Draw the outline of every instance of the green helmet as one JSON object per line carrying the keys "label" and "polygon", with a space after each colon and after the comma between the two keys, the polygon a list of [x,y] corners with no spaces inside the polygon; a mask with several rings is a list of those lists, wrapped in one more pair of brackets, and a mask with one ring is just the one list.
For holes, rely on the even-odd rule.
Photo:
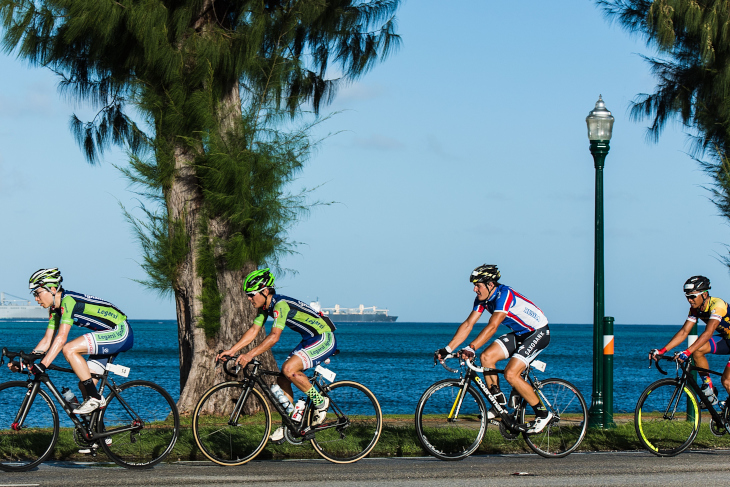
{"label": "green helmet", "polygon": [[268,268],[257,270],[250,273],[245,279],[243,285],[243,289],[245,293],[251,293],[258,292],[266,288],[273,286],[275,278]]}
{"label": "green helmet", "polygon": [[40,269],[34,273],[32,275],[29,280],[29,288],[32,292],[41,287],[49,288],[50,287],[54,287],[59,288],[63,279],[58,268],[50,268],[46,269]]}
{"label": "green helmet", "polygon": [[500,279],[501,275],[496,265],[490,265],[484,264],[473,270],[470,276],[469,281],[474,284],[480,283],[484,283],[492,281],[496,282]]}

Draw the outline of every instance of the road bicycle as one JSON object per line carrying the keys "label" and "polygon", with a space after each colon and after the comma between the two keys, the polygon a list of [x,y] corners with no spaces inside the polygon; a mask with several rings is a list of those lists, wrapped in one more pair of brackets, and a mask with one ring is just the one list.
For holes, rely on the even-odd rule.
{"label": "road bicycle", "polygon": [[[588,412],[585,401],[577,388],[567,381],[556,378],[538,380],[531,371],[534,367],[544,372],[545,363],[535,360],[523,371],[523,377],[533,388],[538,397],[548,410],[553,413],[553,418],[539,434],[527,434],[524,429],[527,401],[517,396],[515,407],[511,409],[498,403],[478,373],[503,374],[503,369],[492,369],[475,366],[470,360],[460,359],[460,366],[457,370],[446,365],[446,359],[457,358],[457,354],[453,353],[438,361],[448,371],[459,374],[459,378],[440,380],[429,387],[420,398],[415,412],[415,425],[418,438],[424,449],[437,458],[444,460],[461,460],[475,452],[481,443],[489,423],[498,426],[503,437],[510,440],[516,439],[521,435],[532,450],[543,457],[556,458],[567,456],[579,446],[586,433]],[[498,415],[494,420],[488,420],[487,408],[484,397]]]}
{"label": "road bicycle", "polygon": [[[245,464],[257,456],[266,446],[271,430],[271,407],[281,415],[285,441],[297,445],[308,440],[316,452],[325,459],[335,463],[352,463],[366,456],[375,446],[381,434],[383,421],[380,405],[373,393],[363,385],[352,381],[334,381],[335,373],[318,365],[309,380],[322,396],[330,399],[325,421],[318,425],[311,425],[315,413],[313,403],[307,397],[301,421],[296,421],[289,416],[283,406],[278,402],[265,381],[264,376],[282,377],[280,372],[263,369],[258,359],[234,371],[230,369],[236,357],[231,357],[224,364],[225,373],[237,380],[220,383],[205,392],[194,409],[193,418],[193,431],[196,443],[206,457],[219,465],[232,466]],[[242,370],[243,378],[238,381],[238,373]]]}
{"label": "road bicycle", "polygon": [[676,365],[676,375],[674,379],[666,378],[658,380],[648,386],[641,395],[635,410],[635,429],[640,442],[652,453],[658,456],[675,456],[688,448],[694,440],[701,424],[701,403],[711,416],[710,431],[718,437],[730,432],[730,418],[726,402],[717,410],[705,395],[691,373],[695,371],[721,376],[722,373],[694,366],[689,360],[680,363],[675,356],[660,355],[654,360],[650,359],[649,368],[653,361],[661,374],[668,375],[659,365],[660,360],[674,361]]}
{"label": "road bicycle", "polygon": [[[163,388],[151,382],[136,379],[118,385],[108,376],[111,369],[125,377],[129,374],[129,368],[113,364],[114,357],[110,357],[104,374],[92,374],[92,378],[99,379],[99,393],[106,398],[106,406],[84,416],[72,413],[79,403],[67,401],[46,373],[33,376],[28,370],[30,365],[43,358],[45,354],[29,354],[9,351],[3,347],[0,365],[4,365],[6,357],[28,375],[27,380],[0,383],[0,471],[27,471],[42,463],[51,455],[61,433],[59,413],[54,400],[59,404],[70,420],[68,430],[73,429],[73,439],[80,448],[88,449],[94,457],[100,445],[109,458],[119,465],[128,468],[149,468],[163,460],[173,449],[179,434],[179,415],[175,402]],[[72,369],[50,365],[47,370],[74,374]],[[45,385],[48,391],[44,390],[40,385]]]}

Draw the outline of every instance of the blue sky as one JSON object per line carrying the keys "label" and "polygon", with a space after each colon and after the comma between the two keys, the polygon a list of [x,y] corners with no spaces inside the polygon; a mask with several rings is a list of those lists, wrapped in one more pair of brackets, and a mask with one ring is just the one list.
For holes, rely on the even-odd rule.
{"label": "blue sky", "polygon": [[[714,295],[730,300],[730,277],[718,257],[725,255],[730,233],[703,189],[710,181],[687,154],[690,144],[680,125],[669,126],[656,144],[646,140],[646,122],[629,121],[628,107],[638,93],[651,92],[656,84],[640,54],[651,54],[642,41],[609,24],[591,1],[543,2],[450,2],[405,0],[398,17],[402,48],[360,81],[342,89],[334,104],[323,112],[338,112],[318,127],[317,137],[334,134],[324,139],[292,190],[320,185],[314,198],[338,203],[318,208],[291,229],[290,238],[301,243],[298,254],[282,259],[282,264],[299,272],[277,279],[278,291],[305,300],[319,299],[324,306],[380,306],[406,321],[460,322],[468,315],[474,296],[466,279],[471,270],[482,263],[499,264],[505,284],[513,286],[540,306],[552,323],[592,323],[594,170],[584,121],[601,93],[616,120],[605,172],[606,315],[616,316],[616,323],[682,324],[688,308],[680,289],[687,277],[700,273],[712,278]],[[133,208],[138,204],[114,164],[124,164],[124,156],[115,152],[96,168],[87,165],[67,126],[75,106],[58,94],[54,77],[45,69],[29,68],[10,55],[0,55],[0,204],[2,219],[0,290],[24,296],[28,276],[39,267],[60,266],[69,289],[108,298],[134,318],[175,318],[174,304],[143,288],[133,280],[144,278],[138,246],[118,204]]]}

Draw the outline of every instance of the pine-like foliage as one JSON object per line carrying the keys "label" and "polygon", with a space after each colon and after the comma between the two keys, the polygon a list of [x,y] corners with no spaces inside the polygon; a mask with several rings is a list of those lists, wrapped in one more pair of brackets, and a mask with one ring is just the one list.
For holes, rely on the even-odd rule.
{"label": "pine-like foliage", "polygon": [[[617,22],[630,32],[644,38],[649,46],[657,49],[658,57],[647,58],[658,81],[655,93],[639,95],[632,108],[632,116],[636,119],[652,119],[648,135],[656,141],[667,122],[676,118],[684,124],[695,141],[692,154],[713,179],[711,191],[715,203],[723,216],[730,220],[730,0],[597,0],[608,18]],[[730,267],[730,259],[725,261]]]}
{"label": "pine-like foliage", "polygon": [[[143,220],[128,217],[136,229],[144,255],[142,264],[150,278],[144,283],[163,293],[182,289],[180,268],[190,252],[197,252],[197,277],[203,279],[203,311],[198,323],[211,338],[219,327],[221,297],[216,278],[223,271],[276,261],[277,256],[292,249],[285,232],[306,207],[304,194],[287,194],[286,189],[311,154],[309,126],[301,116],[306,105],[315,113],[335,95],[338,84],[356,79],[389,54],[399,41],[393,17],[401,0],[0,0],[3,48],[36,65],[44,66],[58,73],[62,94],[96,108],[96,116],[87,122],[72,116],[71,129],[91,165],[98,162],[105,150],[115,144],[129,152],[129,165],[120,169],[151,203]],[[181,202],[175,185],[183,185],[193,196]],[[195,233],[184,221],[195,210]]]}

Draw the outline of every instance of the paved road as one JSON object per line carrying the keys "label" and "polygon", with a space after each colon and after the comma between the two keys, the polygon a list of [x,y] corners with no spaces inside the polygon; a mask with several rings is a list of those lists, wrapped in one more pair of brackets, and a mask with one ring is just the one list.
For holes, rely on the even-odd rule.
{"label": "paved road", "polygon": [[416,487],[425,485],[452,486],[564,486],[568,485],[649,486],[726,485],[730,483],[730,451],[688,452],[674,458],[660,458],[641,452],[573,454],[564,459],[550,460],[531,455],[475,456],[460,462],[445,462],[430,458],[366,459],[352,465],[337,465],[321,460],[271,461],[255,461],[240,467],[225,468],[202,462],[162,465],[150,470],[126,470],[112,465],[63,463],[45,464],[30,473],[0,473],[0,487],[11,486],[149,486],[220,485],[229,486],[276,485],[310,483],[317,486],[326,484],[351,487],[401,486]]}

